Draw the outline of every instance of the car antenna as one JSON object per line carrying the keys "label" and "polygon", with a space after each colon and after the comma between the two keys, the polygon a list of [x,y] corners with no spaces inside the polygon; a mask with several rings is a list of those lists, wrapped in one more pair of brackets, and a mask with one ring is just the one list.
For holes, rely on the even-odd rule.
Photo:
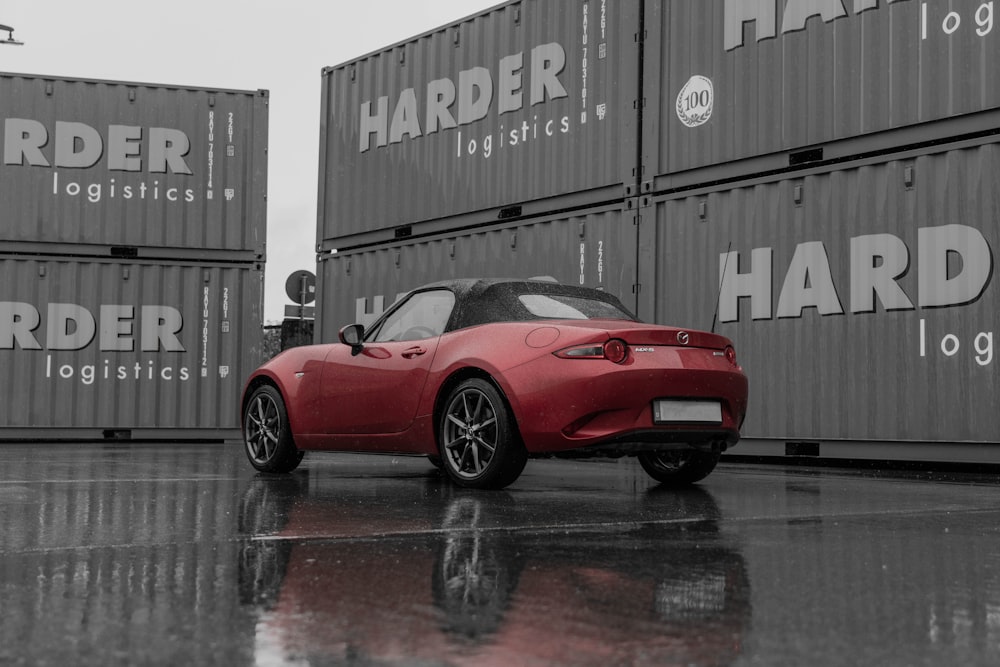
{"label": "car antenna", "polygon": [[713,320],[710,332],[714,334],[719,310],[721,302],[721,295],[727,270],[732,245],[732,241],[730,241],[728,246],[722,274],[720,278],[720,284],[715,308],[713,314]]}

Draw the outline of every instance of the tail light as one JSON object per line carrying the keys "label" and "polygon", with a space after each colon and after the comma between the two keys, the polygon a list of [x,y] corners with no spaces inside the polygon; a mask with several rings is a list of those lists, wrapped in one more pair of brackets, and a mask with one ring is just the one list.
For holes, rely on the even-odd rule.
{"label": "tail light", "polygon": [[628,348],[624,341],[617,339],[611,339],[604,344],[603,348],[605,358],[617,364],[623,363],[627,359],[628,353]]}
{"label": "tail light", "polygon": [[602,344],[595,343],[565,348],[554,353],[556,357],[567,359],[605,359],[620,364],[628,359],[628,345],[620,339],[611,339]]}
{"label": "tail light", "polygon": [[736,356],[735,349],[731,346],[727,346],[725,349],[725,358],[735,367],[739,368],[736,360]]}

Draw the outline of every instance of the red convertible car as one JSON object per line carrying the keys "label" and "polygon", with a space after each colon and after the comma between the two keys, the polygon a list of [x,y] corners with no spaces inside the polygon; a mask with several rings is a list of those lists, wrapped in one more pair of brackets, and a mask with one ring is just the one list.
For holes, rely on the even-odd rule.
{"label": "red convertible car", "polygon": [[713,470],[722,452],[737,443],[747,404],[747,381],[728,338],[711,333],[641,323],[614,297],[602,291],[541,281],[468,279],[437,283],[414,290],[396,302],[367,330],[357,324],[342,328],[339,343],[290,348],[256,370],[248,380],[242,399],[243,433],[250,464],[262,472],[287,473],[297,467],[305,451],[324,450],[426,455],[460,486],[501,489],[517,480],[530,456],[635,455],[646,472],[661,483],[683,485],[699,481]]}

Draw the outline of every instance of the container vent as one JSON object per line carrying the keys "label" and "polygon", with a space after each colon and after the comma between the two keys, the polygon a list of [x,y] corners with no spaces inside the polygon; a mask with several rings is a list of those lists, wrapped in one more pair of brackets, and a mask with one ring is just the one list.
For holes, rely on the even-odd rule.
{"label": "container vent", "polygon": [[789,166],[795,166],[823,161],[824,157],[823,147],[794,152],[789,154]]}
{"label": "container vent", "polygon": [[133,246],[112,246],[110,249],[110,253],[112,257],[129,259],[133,259],[138,257],[138,248]]}
{"label": "container vent", "polygon": [[499,211],[498,218],[502,220],[517,218],[522,216],[522,207],[518,205],[519,206],[512,206],[503,208]]}

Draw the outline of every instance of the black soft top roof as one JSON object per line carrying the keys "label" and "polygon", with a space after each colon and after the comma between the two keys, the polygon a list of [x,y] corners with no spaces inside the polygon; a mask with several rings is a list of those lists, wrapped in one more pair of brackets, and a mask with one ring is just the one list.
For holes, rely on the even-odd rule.
{"label": "black soft top roof", "polygon": [[526,321],[540,319],[526,308],[518,297],[525,295],[563,295],[605,302],[620,310],[631,319],[636,319],[617,298],[609,293],[594,289],[539,280],[497,279],[461,279],[438,282],[418,288],[415,292],[436,289],[448,289],[456,295],[456,302],[446,330],[450,331],[493,322]]}

